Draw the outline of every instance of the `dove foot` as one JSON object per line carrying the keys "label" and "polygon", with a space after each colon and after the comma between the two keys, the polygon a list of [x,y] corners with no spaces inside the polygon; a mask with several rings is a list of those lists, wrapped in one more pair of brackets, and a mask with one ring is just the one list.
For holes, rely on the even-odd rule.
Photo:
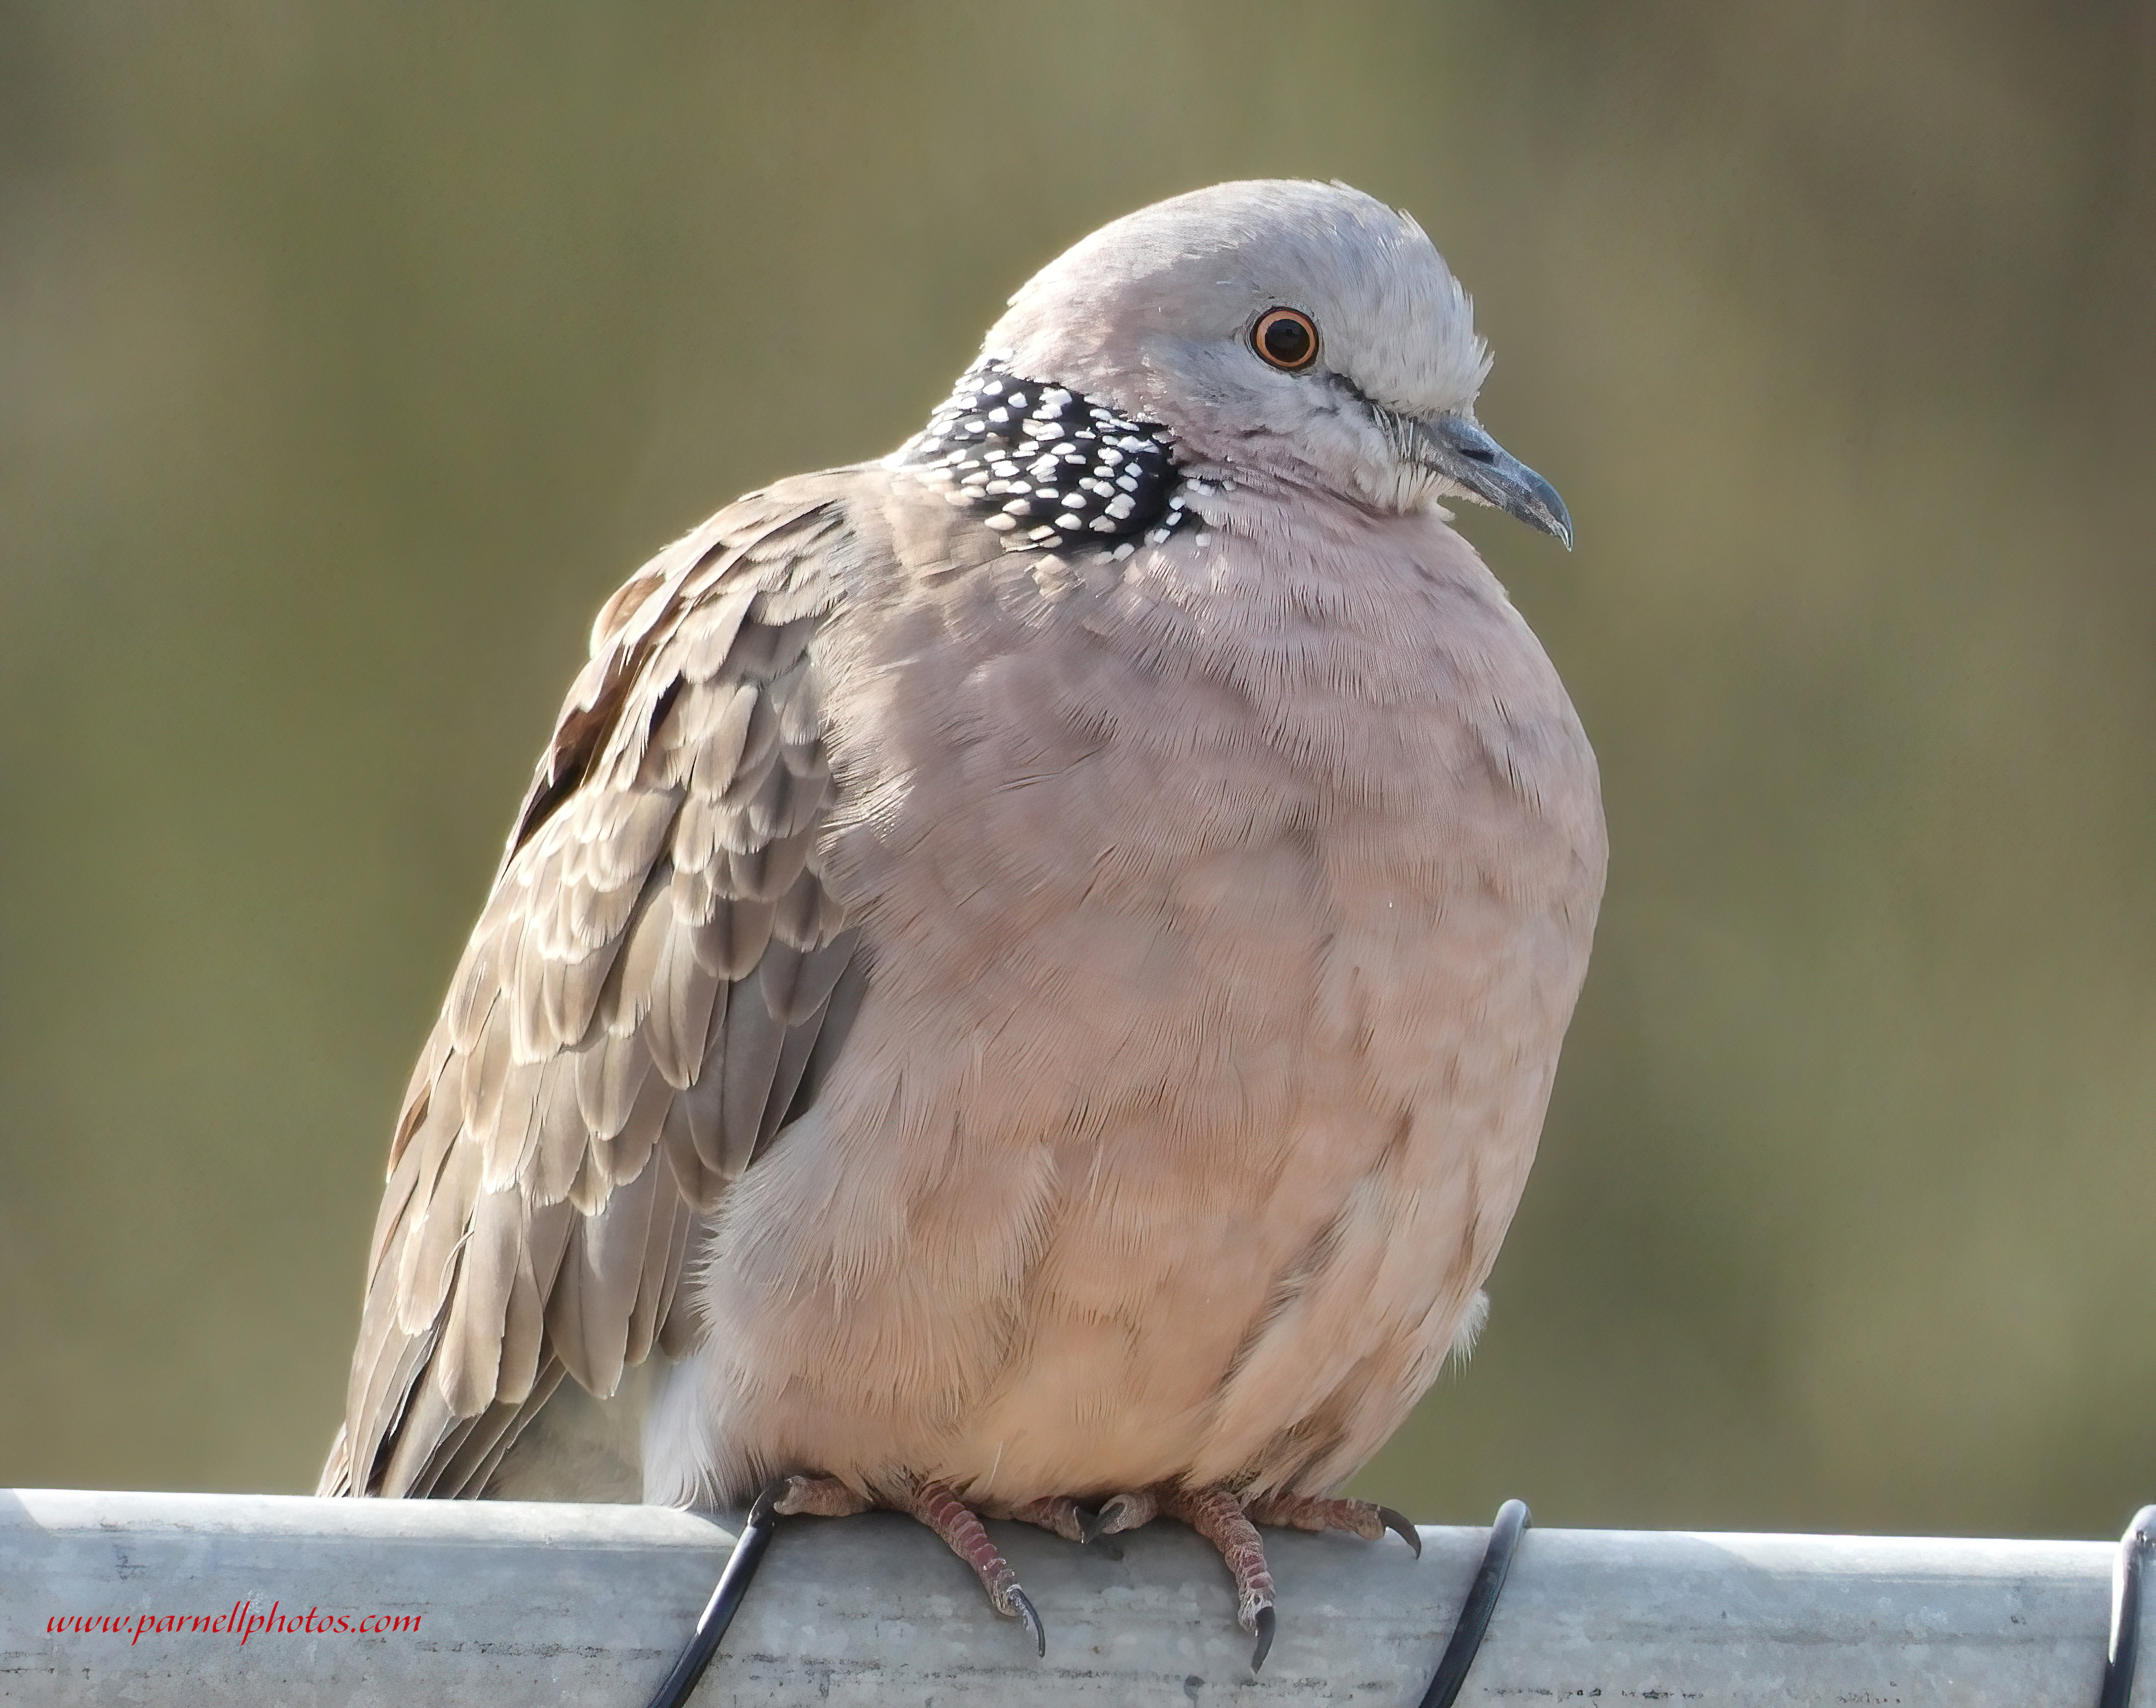
{"label": "dove foot", "polygon": [[1088,1539],[1137,1529],[1163,1513],[1189,1525],[1217,1549],[1229,1567],[1237,1590],[1239,1624],[1257,1638],[1251,1664],[1254,1672],[1261,1666],[1273,1640],[1276,1625],[1274,1587],[1258,1532],[1235,1493],[1221,1486],[1194,1491],[1173,1484],[1118,1494],[1103,1502],[1089,1528]]}
{"label": "dove foot", "polygon": [[937,1481],[917,1485],[901,1507],[935,1531],[976,1573],[997,1613],[1021,1620],[1035,1643],[1037,1653],[1045,1656],[1045,1632],[1035,1608],[1019,1583],[1014,1571],[989,1538],[979,1517],[957,1499],[947,1486]]}
{"label": "dove foot", "polygon": [[[901,1512],[927,1525],[973,1571],[988,1593],[988,1603],[1005,1618],[1024,1623],[1039,1654],[1048,1654],[1048,1636],[1029,1596],[1018,1587],[1018,1577],[971,1509],[938,1480],[919,1484],[898,1499],[877,1499],[833,1478],[798,1475],[777,1480],[772,1509],[786,1517],[847,1518],[875,1506]],[[1085,1543],[1084,1515],[1075,1501],[1034,1501],[1010,1515]]]}
{"label": "dove foot", "polygon": [[[1008,1562],[990,1541],[980,1520],[942,1483],[917,1484],[908,1495],[893,1500],[870,1496],[830,1476],[795,1474],[774,1485],[773,1511],[783,1516],[850,1516],[880,1506],[903,1512],[928,1526],[975,1572],[998,1615],[1019,1619],[1034,1641],[1037,1652],[1045,1655],[1045,1631],[1038,1614]],[[1075,1541],[1084,1541],[1083,1515],[1075,1501],[1050,1500],[1034,1502],[1009,1515],[1049,1528]]]}
{"label": "dove foot", "polygon": [[1257,1639],[1251,1661],[1253,1672],[1262,1666],[1276,1632],[1275,1587],[1258,1532],[1235,1493],[1219,1486],[1194,1491],[1178,1486],[1154,1492],[1158,1511],[1188,1524],[1217,1549],[1231,1573],[1238,1595],[1238,1623]]}
{"label": "dove foot", "polygon": [[1194,1490],[1173,1485],[1114,1495],[1104,1502],[1086,1527],[1086,1540],[1139,1528],[1163,1514],[1188,1524],[1219,1551],[1236,1583],[1239,1623],[1258,1638],[1252,1660],[1253,1671],[1262,1666],[1276,1629],[1274,1586],[1256,1525],[1267,1524],[1315,1531],[1339,1531],[1375,1541],[1391,1529],[1419,1556],[1419,1536],[1405,1516],[1390,1508],[1365,1501],[1273,1494],[1244,1500],[1223,1486]]}
{"label": "dove foot", "polygon": [[1373,1541],[1381,1540],[1388,1530],[1398,1535],[1419,1558],[1422,1547],[1418,1531],[1404,1515],[1391,1508],[1361,1500],[1327,1499],[1278,1493],[1251,1498],[1243,1510],[1254,1524],[1298,1529],[1307,1531],[1342,1531]]}
{"label": "dove foot", "polygon": [[796,1475],[781,1480],[773,1510],[780,1516],[850,1516],[869,1510],[877,1503],[836,1479],[826,1476]]}
{"label": "dove foot", "polygon": [[1104,1536],[1137,1529],[1150,1522],[1161,1511],[1159,1492],[1152,1489],[1116,1494],[1101,1503],[1096,1512],[1086,1522],[1084,1540],[1090,1542]]}
{"label": "dove foot", "polygon": [[1090,1527],[1093,1516],[1074,1499],[1065,1495],[1037,1500],[994,1515],[1043,1528],[1068,1541],[1085,1545],[1092,1539]]}

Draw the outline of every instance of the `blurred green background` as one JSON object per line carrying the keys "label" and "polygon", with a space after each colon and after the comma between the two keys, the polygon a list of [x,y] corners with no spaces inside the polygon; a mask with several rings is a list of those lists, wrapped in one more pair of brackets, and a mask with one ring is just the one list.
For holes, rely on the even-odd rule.
{"label": "blurred green background", "polygon": [[1488,1336],[1362,1480],[1425,1518],[1476,1522],[1515,1491],[1548,1523],[2102,1535],[2156,1493],[2156,585],[2146,539],[2156,468],[2156,6],[1971,0],[1857,3],[1085,4],[367,6],[4,0],[0,45],[0,1483],[288,1490],[309,1487],[336,1418],[391,1116],[594,608],[650,550],[756,482],[884,452],[916,427],[1018,282],[1096,223],[1161,195],[1237,175],[1340,177],[1415,213],[1475,293],[1498,358],[1483,418],[1568,499],[1582,541],[1574,557],[1499,517],[1466,521],[1564,671],[1602,759],[1614,850],[1608,905],[1537,1172],[1496,1273]]}

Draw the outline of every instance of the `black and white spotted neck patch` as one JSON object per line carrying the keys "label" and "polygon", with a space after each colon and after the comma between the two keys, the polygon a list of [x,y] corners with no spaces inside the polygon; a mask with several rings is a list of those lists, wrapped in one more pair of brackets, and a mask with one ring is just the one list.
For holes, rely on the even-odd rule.
{"label": "black and white spotted neck patch", "polygon": [[970,368],[920,433],[892,459],[942,485],[952,502],[985,514],[985,525],[1002,534],[1007,550],[1093,544],[1119,557],[1128,556],[1141,541],[1158,545],[1191,518],[1172,446],[1158,426],[1127,418],[1068,387],[1043,385],[1014,374],[1000,359],[990,357]]}

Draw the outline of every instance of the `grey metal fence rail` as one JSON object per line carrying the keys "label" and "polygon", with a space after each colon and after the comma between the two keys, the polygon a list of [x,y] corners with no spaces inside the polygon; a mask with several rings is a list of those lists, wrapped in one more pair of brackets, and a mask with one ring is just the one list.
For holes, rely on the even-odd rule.
{"label": "grey metal fence rail", "polygon": [[[23,1490],[0,1492],[0,1701],[47,1704],[639,1705],[666,1671],[733,1540],[725,1521],[655,1508],[407,1502]],[[696,1701],[781,1705],[1116,1705],[1414,1704],[1434,1665],[1484,1546],[1481,1529],[1429,1527],[1419,1562],[1401,1545],[1272,1532],[1267,1541],[1281,1596],[1280,1636],[1263,1674],[1253,1679],[1219,1562],[1198,1540],[1168,1524],[1126,1537],[1120,1562],[1014,1526],[998,1532],[1049,1628],[1046,1659],[989,1612],[967,1570],[918,1526],[874,1517],[786,1521]],[[1878,1705],[2091,1708],[2103,1671],[2114,1544],[1543,1530],[1527,1532],[1462,1704]]]}

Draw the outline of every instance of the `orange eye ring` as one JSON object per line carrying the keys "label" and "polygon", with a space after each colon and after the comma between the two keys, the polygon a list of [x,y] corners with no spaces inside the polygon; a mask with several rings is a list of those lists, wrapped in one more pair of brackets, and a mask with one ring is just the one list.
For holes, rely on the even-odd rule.
{"label": "orange eye ring", "polygon": [[1317,331],[1309,316],[1291,308],[1275,307],[1260,316],[1250,336],[1253,350],[1270,366],[1286,372],[1296,372],[1308,367],[1315,361],[1318,350]]}

